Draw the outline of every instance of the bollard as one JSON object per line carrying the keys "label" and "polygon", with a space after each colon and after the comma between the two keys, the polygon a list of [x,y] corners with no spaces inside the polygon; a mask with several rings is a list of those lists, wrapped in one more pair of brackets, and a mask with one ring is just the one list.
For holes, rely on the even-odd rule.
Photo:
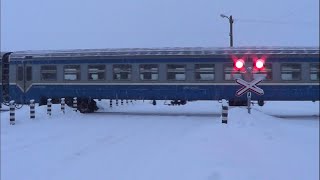
{"label": "bollard", "polygon": [[30,119],[35,119],[35,104],[33,99],[31,100],[30,101]]}
{"label": "bollard", "polygon": [[61,110],[64,114],[65,112],[65,98],[61,98]]}
{"label": "bollard", "polygon": [[123,99],[121,99],[121,105],[123,105]]}
{"label": "bollard", "polygon": [[110,108],[112,108],[112,99],[110,99]]}
{"label": "bollard", "polygon": [[118,106],[118,99],[116,99],[116,106]]}
{"label": "bollard", "polygon": [[227,124],[228,118],[228,105],[226,101],[226,100],[223,99],[222,102],[222,123]]}
{"label": "bollard", "polygon": [[251,92],[247,92],[247,105],[248,113],[251,114]]}
{"label": "bollard", "polygon": [[10,108],[10,125],[15,125],[15,100],[14,102],[13,100],[9,102],[10,106],[9,104]]}
{"label": "bollard", "polygon": [[48,100],[47,98],[47,113],[50,117],[51,115],[52,109],[52,105],[51,100],[53,100],[49,98]]}
{"label": "bollard", "polygon": [[73,100],[73,105],[74,111],[78,112],[77,111],[77,97],[74,97]]}

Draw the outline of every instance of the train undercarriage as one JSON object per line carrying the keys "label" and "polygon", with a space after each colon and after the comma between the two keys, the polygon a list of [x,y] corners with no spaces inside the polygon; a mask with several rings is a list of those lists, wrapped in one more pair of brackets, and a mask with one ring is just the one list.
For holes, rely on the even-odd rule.
{"label": "train undercarriage", "polygon": [[[92,113],[99,109],[96,104],[96,102],[94,99],[88,98],[77,98],[77,109],[82,113]],[[73,97],[66,97],[65,99],[65,103],[70,107],[73,107]],[[40,100],[39,105],[46,105],[47,103],[47,97],[41,97]],[[52,100],[50,101],[54,104],[60,104],[60,98],[51,98]]]}

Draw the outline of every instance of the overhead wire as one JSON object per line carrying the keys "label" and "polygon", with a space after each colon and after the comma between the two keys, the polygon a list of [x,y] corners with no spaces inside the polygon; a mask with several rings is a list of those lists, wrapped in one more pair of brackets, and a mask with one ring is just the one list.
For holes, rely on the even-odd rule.
{"label": "overhead wire", "polygon": [[244,23],[248,23],[265,24],[273,24],[288,25],[292,24],[296,25],[298,24],[302,24],[307,25],[305,24],[312,25],[318,25],[317,23],[309,21],[285,21],[277,20],[261,19],[247,19],[237,18],[233,20],[236,22]]}

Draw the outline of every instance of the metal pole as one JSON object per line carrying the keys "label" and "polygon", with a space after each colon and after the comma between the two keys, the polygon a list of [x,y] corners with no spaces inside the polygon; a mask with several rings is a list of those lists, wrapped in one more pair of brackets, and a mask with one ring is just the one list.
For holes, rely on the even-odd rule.
{"label": "metal pole", "polygon": [[73,100],[73,105],[74,111],[78,112],[77,111],[77,97],[74,97]]}
{"label": "metal pole", "polygon": [[[247,67],[246,75],[247,74],[246,80],[249,82],[253,80],[254,79],[253,75],[253,71],[252,67]],[[247,104],[248,114],[251,114],[251,92],[247,92]]]}
{"label": "metal pole", "polygon": [[51,115],[52,109],[52,105],[51,100],[53,100],[49,98],[48,100],[47,98],[47,113],[50,117]]}
{"label": "metal pole", "polygon": [[248,113],[251,114],[251,92],[247,92],[247,105]]}
{"label": "metal pole", "polygon": [[35,103],[33,102],[36,102],[32,99],[31,101],[30,99],[30,119],[35,119]]}
{"label": "metal pole", "polygon": [[229,18],[230,30],[230,35],[229,33],[230,37],[230,47],[233,47],[233,21],[234,23],[232,16],[232,14]]}
{"label": "metal pole", "polygon": [[222,101],[222,116],[221,114],[222,122],[223,124],[227,124],[228,120],[228,105],[226,100],[224,98]]}
{"label": "metal pole", "polygon": [[14,102],[13,100],[9,102],[10,106],[10,125],[15,125],[15,100]]}
{"label": "metal pole", "polygon": [[61,98],[61,110],[64,114],[65,112],[65,98]]}

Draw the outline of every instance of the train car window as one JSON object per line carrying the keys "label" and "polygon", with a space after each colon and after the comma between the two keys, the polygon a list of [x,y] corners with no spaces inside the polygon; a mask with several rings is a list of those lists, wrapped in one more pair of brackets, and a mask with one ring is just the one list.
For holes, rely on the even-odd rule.
{"label": "train car window", "polygon": [[195,78],[196,80],[207,81],[214,80],[214,76],[215,66],[214,64],[195,64]]}
{"label": "train car window", "polygon": [[319,81],[320,77],[319,74],[320,76],[320,64],[310,64],[310,80],[315,81]]}
{"label": "train car window", "polygon": [[80,80],[80,65],[65,65],[64,68],[64,80],[69,80],[71,81]]}
{"label": "train car window", "polygon": [[32,79],[32,67],[31,66],[27,66],[26,69],[26,79],[27,81],[31,81]]}
{"label": "train car window", "polygon": [[113,79],[116,80],[130,80],[131,78],[131,72],[132,66],[128,64],[116,64],[114,65],[113,66]]}
{"label": "train car window", "polygon": [[57,80],[57,67],[54,65],[43,65],[45,66],[41,66],[40,71],[41,80],[46,81],[53,81]]}
{"label": "train car window", "polygon": [[105,78],[105,65],[88,65],[88,79],[91,80],[104,80]]}
{"label": "train car window", "polygon": [[18,66],[17,71],[17,80],[19,81],[23,81],[23,72],[24,74],[23,67],[22,66]]}
{"label": "train car window", "polygon": [[272,64],[268,63],[267,63],[263,66],[265,67],[260,70],[254,70],[253,76],[255,79],[259,77],[262,77],[264,81],[265,80],[272,80]]}
{"label": "train car window", "polygon": [[186,65],[180,64],[168,64],[167,67],[167,80],[173,80],[182,81],[186,80]]}
{"label": "train car window", "polygon": [[143,80],[154,80],[152,81],[158,80],[159,71],[158,69],[158,65],[156,64],[141,64],[139,70],[140,68],[140,79]]}
{"label": "train car window", "polygon": [[281,67],[281,79],[284,80],[300,80],[301,78],[301,64],[282,64]]}
{"label": "train car window", "polygon": [[242,75],[240,71],[239,70],[235,70],[233,66],[233,64],[225,64],[224,67],[224,79],[227,80],[235,80],[237,78],[242,78]]}

